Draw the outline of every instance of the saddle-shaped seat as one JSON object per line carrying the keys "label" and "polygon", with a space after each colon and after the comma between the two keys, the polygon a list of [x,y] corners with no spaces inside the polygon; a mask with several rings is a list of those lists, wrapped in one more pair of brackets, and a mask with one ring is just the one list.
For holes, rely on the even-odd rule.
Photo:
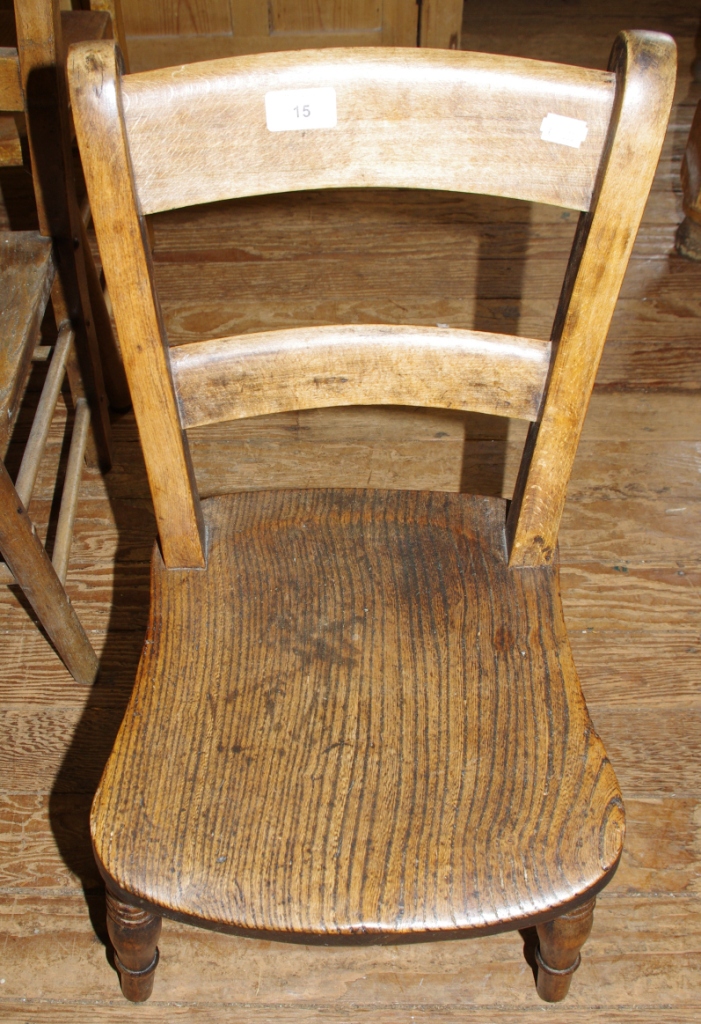
{"label": "saddle-shaped seat", "polygon": [[312,490],[246,493],[205,500],[203,508],[209,541],[207,570],[168,571],[154,551],[151,620],[132,702],[100,787],[93,813],[94,849],[102,870],[124,891],[182,915],[239,928],[326,936],[486,930],[551,912],[604,885],[617,865],[624,832],[623,805],[615,776],[589,718],[572,660],[560,605],[557,566],[509,571],[503,545],[504,501],[464,495],[399,491]]}

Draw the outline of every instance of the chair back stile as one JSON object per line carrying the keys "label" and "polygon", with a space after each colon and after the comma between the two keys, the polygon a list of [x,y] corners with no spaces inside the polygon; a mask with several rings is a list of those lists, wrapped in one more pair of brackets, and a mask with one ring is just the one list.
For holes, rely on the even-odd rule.
{"label": "chair back stile", "polygon": [[[507,525],[511,565],[539,565],[553,559],[566,487],[605,338],[661,147],[674,85],[673,42],[663,35],[633,32],[620,35],[608,73],[490,55],[424,51],[348,50],[259,55],[122,77],[117,48],[107,41],[73,48],[69,60],[74,116],[94,217],[146,461],[165,563],[170,567],[197,567],[206,564],[203,526],[184,426],[280,410],[379,401],[469,409],[528,418],[532,424]],[[156,211],[241,196],[308,188],[357,186],[438,188],[539,201],[582,211],[550,342],[470,331],[375,326],[303,329],[184,345],[170,354],[157,297],[143,216]],[[293,130],[307,100],[318,130]]]}
{"label": "chair back stile", "polygon": [[[134,184],[122,105],[119,53],[115,45],[76,47],[69,56],[69,68],[84,67],[85,77],[80,84],[71,76],[71,95],[78,100],[74,116],[94,220],[119,337],[126,339],[123,355],[154,505],[164,560],[169,567],[191,568],[204,566],[206,562],[203,520],[187,441],[181,422],[170,369],[168,344],[154,281],[150,247]],[[111,225],[119,225],[119,230],[109,231]]]}
{"label": "chair back stile", "polygon": [[609,132],[590,209],[580,217],[551,336],[555,351],[547,395],[539,422],[531,425],[508,518],[507,533],[511,565],[538,565],[553,559],[570,475],[608,330],[659,159],[676,83],[676,61],[670,44],[664,48],[655,33],[621,33],[614,46],[609,64],[617,79],[616,96]]}

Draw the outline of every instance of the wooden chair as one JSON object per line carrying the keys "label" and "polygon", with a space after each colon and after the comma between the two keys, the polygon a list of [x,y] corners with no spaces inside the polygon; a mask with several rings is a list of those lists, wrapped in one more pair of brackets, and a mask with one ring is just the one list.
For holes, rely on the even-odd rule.
{"label": "wooden chair", "polygon": [[[27,132],[40,232],[16,232],[0,235],[0,325],[3,333],[0,357],[0,518],[0,584],[19,583],[70,672],[81,682],[93,682],[98,660],[65,592],[65,582],[83,463],[92,419],[97,459],[105,470],[110,464],[110,428],[97,343],[98,333],[103,339],[103,352],[118,356],[107,311],[78,208],[73,177],[70,122],[64,53],[69,41],[111,35],[110,14],[93,10],[61,11],[58,0],[21,0],[15,11],[3,10],[13,46],[0,49],[0,110],[14,112],[0,119],[0,163],[5,166],[23,164],[24,156],[15,114]],[[51,563],[27,514],[57,400],[67,373],[75,405],[75,420]],[[36,359],[51,359],[45,383],[17,478],[14,485],[3,461],[32,363]],[[59,332],[53,352],[38,344],[41,323],[51,293]],[[123,369],[112,358],[110,380],[118,386]],[[122,398],[129,393],[124,379]]]}
{"label": "wooden chair", "polygon": [[[85,397],[78,398],[53,552],[52,565],[27,513],[60,390],[72,354],[75,332],[67,321],[61,325],[53,352],[37,344],[42,320],[55,276],[51,241],[34,232],[0,233],[0,466],[0,553],[6,561],[0,563],[0,583],[18,583],[67,667],[79,682],[93,683],[99,662],[64,589],[91,413]],[[17,479],[14,485],[3,462],[33,359],[51,359]]]}
{"label": "wooden chair", "polygon": [[[123,77],[114,45],[75,47],[69,61],[74,115],[101,250],[147,465],[160,536],[152,558],[152,613],[133,695],[93,804],[92,833],[97,862],[107,885],[108,923],[125,996],[138,1002],[151,994],[162,915],[270,937],[296,935],[325,940],[463,936],[535,925],[540,936],[538,990],[546,1001],[564,997],[592,922],[594,898],[616,870],[623,842],[624,812],[616,778],[590,720],[574,667],[560,604],[556,540],[567,484],[602,348],[662,145],[675,83],[675,46],[668,36],[632,31],[617,38],[608,73],[477,53],[348,49],[257,55]],[[342,186],[437,188],[520,198],[582,211],[550,341],[453,329],[356,325],[283,330],[167,347],[143,217],[157,211],[253,194]],[[185,431],[195,425],[286,410],[357,403],[411,404],[474,410],[532,421],[513,501],[453,494],[350,490],[266,491],[198,500]]]}
{"label": "wooden chair", "polygon": [[[53,303],[58,323],[70,318],[76,332],[76,359],[68,372],[74,399],[86,394],[92,408],[92,422],[98,461],[104,470],[111,464],[111,435],[107,398],[115,408],[129,408],[130,398],[120,354],[113,335],[108,309],[88,244],[85,222],[89,220],[89,209],[79,210],[72,154],[72,126],[65,75],[65,55],[72,42],[113,36],[112,13],[118,26],[122,23],[118,0],[94,0],[73,11],[61,10],[60,0],[15,0],[14,18],[9,28],[14,46],[0,48],[0,111],[6,112],[0,119],[0,166],[16,166],[25,162],[24,144],[21,137],[26,127],[26,141],[36,200],[39,232],[53,240],[57,271],[54,288]],[[22,133],[18,133],[17,120],[21,123]]]}

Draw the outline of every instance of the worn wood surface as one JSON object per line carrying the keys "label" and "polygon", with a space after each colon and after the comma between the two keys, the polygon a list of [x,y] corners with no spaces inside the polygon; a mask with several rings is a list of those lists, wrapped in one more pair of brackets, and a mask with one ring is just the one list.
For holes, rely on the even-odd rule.
{"label": "worn wood surface", "polygon": [[[12,672],[2,693],[7,755],[2,774],[14,792],[3,814],[3,893],[13,926],[5,941],[2,974],[9,986],[3,1010],[8,1019],[61,1020],[67,1005],[75,1020],[87,1012],[82,1000],[107,1000],[85,1019],[127,1020],[116,1004],[115,979],[95,941],[79,885],[98,885],[87,837],[87,813],[101,765],[120,720],[138,655],[148,597],[145,571],[140,592],[122,564],[113,590],[112,552],[144,537],[131,556],[144,562],[154,522],[129,495],[137,451],[134,426],[126,420],[117,469],[126,486],[123,497],[105,501],[105,483],[95,476],[80,513],[88,528],[101,501],[95,524],[98,544],[83,553],[91,589],[75,584],[81,572],[76,566],[68,577],[78,609],[90,594],[106,609],[99,626],[107,676],[84,713],[84,697],[41,656],[42,638],[21,625],[27,614],[18,605],[4,626],[23,644],[9,655],[20,670]],[[586,610],[596,606],[599,578],[611,577],[613,587],[634,585],[635,567],[655,553],[644,540],[634,549],[611,550],[591,579],[591,596],[578,612],[578,586],[565,588],[565,608],[575,654],[596,725],[601,728],[623,784],[629,827],[626,857],[607,894],[600,901],[594,933],[565,1010],[566,1020],[597,1019],[598,1012],[576,994],[587,985],[597,1003],[605,996],[630,1009],[616,1011],[624,1021],[694,1020],[696,998],[693,923],[698,917],[699,856],[697,834],[699,749],[690,742],[700,729],[687,710],[700,695],[701,661],[697,607],[679,604],[684,590],[666,589],[656,593],[657,633],[632,592],[628,615],[617,617],[613,602],[593,630]],[[528,971],[517,935],[438,947],[352,951],[347,973],[338,973],[347,961],[314,948],[300,960],[296,948],[256,943],[240,967],[247,942],[226,936],[211,936],[166,921],[163,935],[170,951],[154,994],[155,1008],[139,1011],[172,1019],[218,1019],[314,1019],[322,1014],[347,1020],[381,1012],[384,1019],[409,1011],[418,1019],[472,1020],[489,1007],[490,1019],[530,1021],[538,1012],[523,993]],[[646,466],[658,467],[661,485],[673,497],[676,479],[667,454],[700,431],[697,398],[679,412],[675,395],[594,396],[591,444],[600,446],[579,477],[571,522],[576,525],[579,500],[600,484],[597,474],[612,434],[639,454],[637,463],[622,462],[614,487],[604,488],[607,522],[615,536],[619,512],[645,503],[639,487]],[[366,449],[393,442],[390,419],[351,423],[338,414],[323,427],[324,413],[318,413],[309,446],[316,445],[315,473],[334,471],[342,431],[361,436]],[[396,415],[396,430],[414,438],[413,470],[430,471],[437,448],[449,447],[457,470],[465,432],[461,416],[461,443],[437,436],[450,421]],[[279,451],[299,432],[299,416],[268,420],[269,448]],[[250,450],[251,439],[265,437],[264,423],[248,424],[248,463],[266,480],[266,448]],[[682,534],[667,556],[671,578],[690,561]],[[494,1010],[483,973],[500,978],[502,1009]],[[651,968],[662,955],[674,966],[672,1009],[668,979]],[[676,716],[667,713],[675,678],[688,690],[675,693]],[[679,654],[688,659],[683,669],[664,638],[680,639]],[[670,447],[655,454],[645,428]],[[688,506],[689,489],[667,507]],[[104,565],[103,582],[93,591],[100,563]],[[296,472],[295,457],[287,460],[288,479]],[[188,997],[187,1008],[173,1006],[170,1000]],[[642,700],[653,707],[646,716],[637,711]],[[684,513],[666,518],[680,529]],[[567,520],[561,538],[567,558]],[[229,462],[224,440],[220,463]],[[677,632],[686,622],[687,641]],[[104,549],[99,538],[115,538]],[[452,1005],[441,1003],[449,990]]]}
{"label": "worn wood surface", "polygon": [[[512,565],[537,565],[552,560],[571,467],[607,332],[663,143],[673,94],[677,52],[672,38],[658,33],[630,32],[617,36],[607,75],[578,68],[469,53],[389,49],[320,51],[246,58],[124,77],[114,46],[85,44],[71,52],[70,77],[74,115],[103,258],[116,302],[115,314],[124,347],[167,566],[203,566],[198,498],[193,494],[189,444],[180,430],[159,302],[154,287],[151,238],[146,245],[144,214],[223,199],[320,187],[387,185],[445,189],[532,200],[582,211],[551,334],[556,345],[546,397],[538,386],[528,411],[500,381],[510,414],[538,420],[530,430],[507,523],[507,542]],[[450,367],[427,363],[421,346],[391,354],[396,367],[377,358],[352,325],[343,340],[314,337],[250,342],[261,346],[263,381],[278,371],[284,390],[300,393],[285,402],[273,388],[270,402],[251,403],[253,413],[279,411],[303,405],[377,401],[377,381],[413,375],[417,386],[389,389],[388,400],[440,405],[426,381]],[[279,137],[262,118],[270,97],[289,87],[323,89],[340,97],[340,120],[331,132],[286,131]],[[189,418],[187,388],[179,388],[183,426],[232,416],[231,405],[243,396],[232,341],[202,346],[196,358],[183,351],[181,366],[205,370],[190,390],[207,397],[222,390],[230,408]],[[490,413],[506,409],[486,394],[480,377],[460,404],[450,383],[445,403]],[[577,145],[558,146],[543,133],[546,122],[554,117],[585,128]],[[334,348],[355,341],[354,361],[331,367]],[[234,120],[248,145],[229,151],[240,137],[224,129]],[[327,382],[347,377],[352,380],[349,397]],[[301,351],[309,367],[292,358]]]}
{"label": "worn wood surface", "polygon": [[[74,119],[86,177],[90,182],[89,195],[94,222],[100,233],[107,280],[134,406],[140,427],[142,444],[167,564],[194,567],[204,567],[202,516],[194,484],[188,445],[181,422],[169,366],[168,347],[158,297],[154,291],[151,252],[144,219],[134,185],[118,80],[121,71],[117,66],[118,51],[107,44],[98,49],[102,59],[82,66],[87,74],[80,82],[73,72],[86,51],[75,47],[69,60]],[[108,232],[116,215],[124,230]],[[108,78],[115,87],[106,91],[97,82]],[[105,130],[98,133],[98,124]]]}
{"label": "worn wood surface", "polygon": [[[477,54],[380,48],[359,50],[347,49],[242,57],[220,65],[207,64],[130,76],[122,82],[124,113],[137,194],[144,214],[226,198],[303,189],[376,186],[447,189],[527,199],[579,210],[588,210],[611,115],[614,78],[611,73]],[[338,126],[316,131],[268,131],[264,96],[270,90],[311,88],[335,89]],[[580,147],[560,145],[541,139],[541,123],[550,112],[586,122],[587,134]],[[170,97],[167,112],[159,98],[159,89]],[[233,120],[242,135],[224,129]],[[202,103],[207,98],[207,124],[202,120]],[[215,91],[211,88],[214,75],[221,75]],[[657,122],[664,123],[664,111],[658,111]]]}
{"label": "worn wood surface", "polygon": [[21,464],[15,480],[15,485],[19,498],[27,506],[31,499],[58,398],[64,381],[66,366],[69,361],[75,337],[71,328],[66,322],[59,332],[53,356],[50,363],[35,415],[27,441]]}
{"label": "worn wood surface", "polygon": [[[588,721],[560,618],[556,568],[511,571],[504,560],[502,500],[402,491],[267,491],[208,500],[205,506],[208,546],[207,571],[172,572],[154,555],[151,616],[136,688],[94,807],[92,825],[97,862],[118,887],[168,911],[241,928],[326,935],[483,931],[537,918],[603,885],[620,855],[624,822],[617,783]],[[193,753],[201,766],[191,785]]]}
{"label": "worn wood surface", "polygon": [[[66,103],[66,87],[58,88],[58,98],[50,80],[39,84],[37,75],[48,75],[46,66],[57,62],[63,75],[68,48],[77,41],[112,37],[112,19],[120,17],[119,0],[102,0],[103,9],[59,9],[56,0],[25,2],[18,23],[6,24],[0,20],[0,39],[16,45],[4,48],[0,66],[0,110],[16,110],[22,113],[21,122],[26,143],[26,115],[28,103],[41,121],[39,149],[35,147],[31,167],[35,177],[38,221],[43,234],[53,233],[54,238],[66,230],[66,205],[70,206],[74,180],[71,167],[63,174],[62,132],[73,134],[70,112],[56,110],[55,103]],[[129,404],[128,390],[101,289],[95,280],[95,266],[81,234],[79,249],[72,257],[80,262],[84,258],[91,312],[95,319],[95,329],[105,367],[106,387],[113,408],[126,408]],[[22,166],[25,160],[14,117],[0,117],[0,162],[6,166]],[[11,73],[14,64],[18,93],[13,100]],[[69,225],[72,231],[82,227],[81,219],[74,217]],[[63,267],[67,254],[64,246],[61,266],[63,279],[68,275]],[[61,317],[66,315],[68,300],[63,297]],[[68,277],[64,290],[76,287]],[[92,318],[87,314],[88,337]],[[62,199],[64,185],[71,191]],[[79,382],[73,381],[74,390],[79,391]],[[89,0],[83,0],[82,8],[86,8]]]}
{"label": "worn wood surface", "polygon": [[611,319],[658,162],[672,102],[676,75],[676,50],[671,39],[665,35],[624,33],[616,38],[608,67],[617,74],[618,88],[610,132],[590,210],[580,218],[551,335],[555,351],[546,398],[540,419],[531,426],[508,517],[507,530],[512,565],[532,565],[549,560],[555,545],[572,465]]}
{"label": "worn wood surface", "polygon": [[592,900],[555,920],[537,926],[539,946],[534,956],[538,967],[537,982],[539,995],[547,1002],[559,1002],[568,994],[573,973],[581,966],[581,947],[591,933],[596,899]]}
{"label": "worn wood surface", "polygon": [[109,13],[111,25],[111,33],[118,43],[120,47],[126,70],[130,69],[128,46],[125,27],[122,0],[81,0],[82,4],[95,11],[104,11]]}
{"label": "worn wood surface", "polygon": [[135,906],[123,902],[110,892],[106,893],[108,931],[115,955],[115,963],[120,975],[123,994],[132,1002],[145,1002],[152,993],[155,970],[159,961],[158,941],[162,925],[161,918]]}
{"label": "worn wood surface", "polygon": [[22,164],[22,146],[15,118],[13,115],[0,115],[0,166],[10,166],[15,167]]}
{"label": "worn wood surface", "polygon": [[17,415],[31,365],[32,353],[38,339],[41,323],[55,273],[49,240],[34,233],[22,232],[3,232],[0,236],[0,369],[0,458],[4,457]]}
{"label": "worn wood surface", "polygon": [[85,399],[79,399],[76,405],[74,428],[72,433],[61,502],[52,557],[52,563],[62,584],[65,585],[69,557],[72,544],[76,513],[90,421],[90,410]]}
{"label": "worn wood surface", "polygon": [[[345,950],[300,947],[222,936],[165,921],[162,941],[169,946],[150,1002],[136,1009],[124,1003],[105,953],[104,902],[89,845],[87,819],[91,796],[133,684],[148,609],[148,564],[155,525],[132,416],[114,419],[115,469],[103,479],[91,470],[82,484],[68,587],[79,614],[90,608],[90,635],[103,664],[101,681],[88,702],[10,589],[0,611],[0,714],[4,723],[0,825],[1,1017],[13,1022],[126,1024],[130,1020],[268,1024],[359,1021],[534,1024],[553,1010],[567,1024],[696,1024],[701,999],[697,928],[701,919],[699,834],[701,661],[698,603],[701,444],[701,355],[698,326],[699,267],[675,256],[672,239],[682,215],[679,169],[696,101],[689,74],[699,16],[697,4],[638,0],[554,6],[505,0],[500,6],[472,2],[462,45],[605,67],[613,34],[634,24],[674,32],[681,54],[675,111],[599,372],[571,482],[560,538],[564,608],[573,653],[594,723],[614,761],[626,804],[627,834],[622,864],[598,903],[594,927],[566,1004],[549,1009],[539,1002],[517,933],[464,942]],[[202,213],[155,217],[156,271],[169,332],[174,340],[330,322],[411,322],[547,336],[574,227],[557,210],[466,197],[349,192],[246,200]],[[241,487],[348,486],[435,487],[510,494],[524,432],[507,436],[496,418],[401,409],[344,409],[266,417],[189,432],[197,472],[214,494],[224,477]],[[31,512],[41,531],[52,526],[49,464],[39,477]],[[56,417],[47,461],[61,462],[64,422]],[[18,199],[20,182],[3,178],[3,195]],[[26,437],[26,420],[19,415],[17,445]]]}
{"label": "worn wood surface", "polygon": [[63,49],[62,62],[65,66],[65,60],[69,47],[74,43],[83,40],[94,40],[106,38],[112,38],[112,26],[109,13],[104,11],[79,9],[61,12],[61,44]]}
{"label": "worn wood surface", "polygon": [[468,409],[478,412],[535,420],[539,412],[550,362],[550,344],[539,340],[438,328],[433,329],[387,325],[353,325],[344,327],[319,327],[240,336],[179,346],[171,350],[171,365],[183,423],[185,428],[274,412],[360,404],[413,405]]}

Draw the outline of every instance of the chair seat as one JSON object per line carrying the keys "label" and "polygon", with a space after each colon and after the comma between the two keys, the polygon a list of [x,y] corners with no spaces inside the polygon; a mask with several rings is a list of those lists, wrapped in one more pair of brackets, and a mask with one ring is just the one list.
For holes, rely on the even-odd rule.
{"label": "chair seat", "polygon": [[166,570],[156,547],[153,560],[151,618],[134,692],[93,806],[92,835],[100,869],[124,892],[163,911],[237,928],[323,935],[487,931],[559,912],[592,894],[608,881],[617,864],[623,841],[623,808],[617,780],[588,716],[565,633],[556,567],[509,570],[504,559],[504,501],[453,494],[349,490],[251,492],[204,501],[208,543],[207,570]]}
{"label": "chair seat", "polygon": [[32,357],[45,308],[48,301],[54,276],[51,240],[33,232],[0,232],[0,458],[4,457],[31,367]]}

